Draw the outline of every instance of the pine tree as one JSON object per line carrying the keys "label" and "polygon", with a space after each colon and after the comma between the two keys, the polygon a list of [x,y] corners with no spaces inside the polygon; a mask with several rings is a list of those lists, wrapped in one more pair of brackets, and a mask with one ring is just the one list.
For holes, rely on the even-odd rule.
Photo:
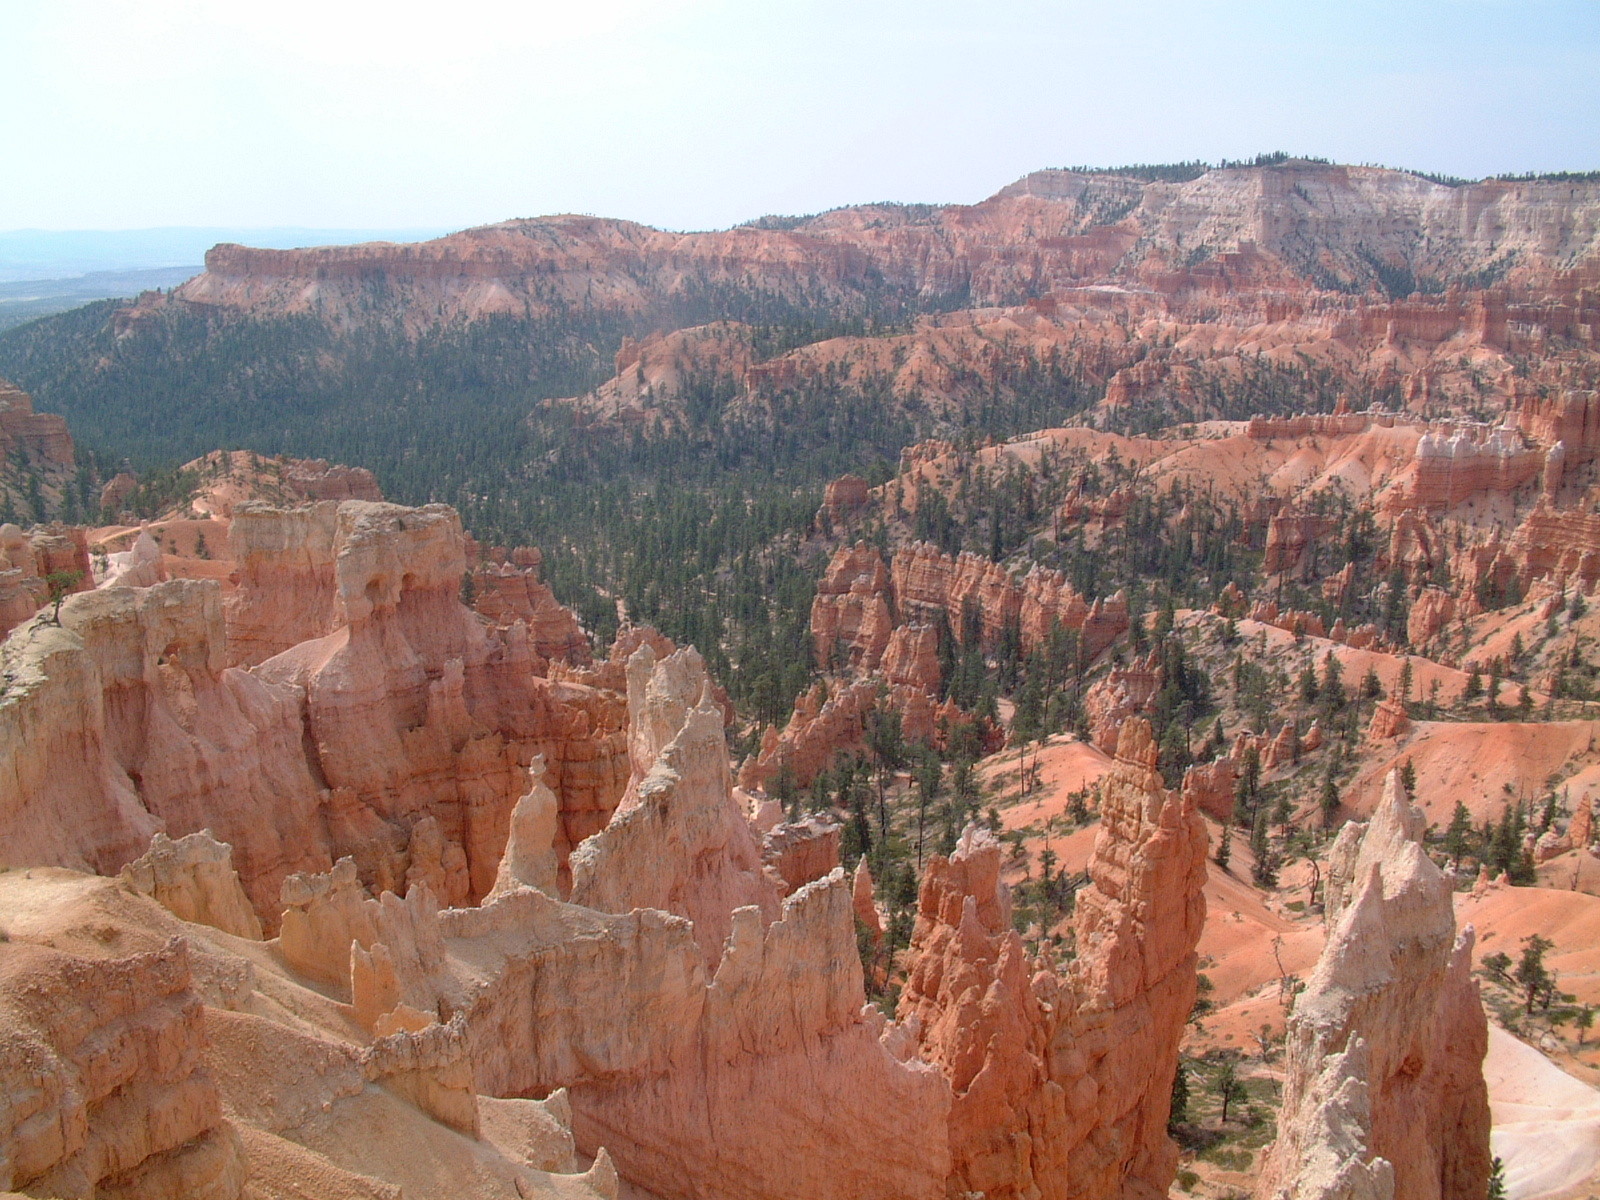
{"label": "pine tree", "polygon": [[1169,1108],[1168,1128],[1169,1134],[1174,1133],[1177,1127],[1188,1119],[1189,1092],[1187,1071],[1181,1058],[1177,1065],[1174,1075]]}
{"label": "pine tree", "polygon": [[1536,1001],[1542,992],[1553,989],[1554,977],[1544,964],[1544,955],[1555,946],[1552,941],[1538,934],[1533,934],[1522,940],[1523,950],[1514,973],[1514,978],[1524,992],[1526,1014],[1532,1015]]}
{"label": "pine tree", "polygon": [[1444,848],[1455,866],[1459,866],[1469,847],[1472,833],[1471,814],[1464,802],[1458,801],[1445,835]]}
{"label": "pine tree", "polygon": [[1227,872],[1231,858],[1232,830],[1230,825],[1224,824],[1221,829],[1220,836],[1214,855],[1214,860],[1221,869]]}
{"label": "pine tree", "polygon": [[1335,824],[1341,804],[1341,797],[1332,763],[1325,774],[1319,797],[1319,808],[1324,829],[1331,829]]}

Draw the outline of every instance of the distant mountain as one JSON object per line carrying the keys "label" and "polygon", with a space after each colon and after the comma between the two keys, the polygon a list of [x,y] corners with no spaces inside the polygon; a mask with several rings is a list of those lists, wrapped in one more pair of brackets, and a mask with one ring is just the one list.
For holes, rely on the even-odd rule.
{"label": "distant mountain", "polygon": [[0,284],[32,280],[57,280],[98,272],[126,272],[185,267],[202,262],[207,249],[221,242],[244,242],[256,246],[286,249],[370,241],[414,241],[434,237],[448,231],[441,227],[345,229],[296,227],[251,228],[235,226],[202,227],[179,226],[128,230],[47,230],[29,229],[0,231]]}

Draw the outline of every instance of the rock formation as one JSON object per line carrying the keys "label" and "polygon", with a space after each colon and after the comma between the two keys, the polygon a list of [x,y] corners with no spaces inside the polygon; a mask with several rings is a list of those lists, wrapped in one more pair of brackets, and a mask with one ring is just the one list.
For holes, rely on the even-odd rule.
{"label": "rock formation", "polygon": [[222,606],[215,585],[174,580],[146,589],[111,589],[71,596],[62,609],[60,627],[37,621],[18,630],[0,648],[7,684],[0,702],[0,742],[13,765],[0,784],[0,865],[60,865],[111,873],[143,854],[154,833],[184,834],[207,828],[232,846],[239,874],[260,915],[275,916],[279,884],[291,871],[327,869],[328,861],[319,816],[319,790],[304,757],[298,695],[290,689],[225,665]]}
{"label": "rock formation", "polygon": [[255,668],[260,677],[304,688],[306,724],[320,774],[334,794],[338,818],[328,821],[333,854],[353,853],[370,879],[389,887],[404,874],[398,850],[385,855],[383,824],[406,831],[424,817],[434,818],[446,844],[466,855],[465,889],[440,897],[449,904],[480,897],[493,887],[515,802],[524,793],[527,767],[535,754],[545,754],[554,789],[563,799],[562,855],[610,810],[620,789],[621,713],[585,688],[552,684],[535,673],[527,629],[518,622],[502,633],[489,631],[458,601],[466,547],[455,512],[437,505],[419,510],[347,500],[334,512],[334,632],[296,645]]}
{"label": "rock formation", "polygon": [[[1502,295],[1485,302],[1457,292],[1370,307],[1364,329],[1373,337],[1444,337],[1464,326],[1491,340],[1535,339],[1528,323],[1562,336],[1587,310],[1559,273],[1595,255],[1594,185],[1547,181],[1441,186],[1401,171],[1294,161],[1274,165],[1217,169],[1186,182],[1143,182],[1123,176],[1053,171],[1033,172],[978,205],[937,208],[926,213],[875,204],[837,210],[777,230],[745,226],[719,233],[679,234],[581,215],[503,222],[413,246],[373,245],[277,251],[222,244],[207,254],[206,271],[168,297],[148,295],[118,323],[129,330],[165,303],[282,313],[305,310],[312,280],[321,307],[350,305],[365,281],[381,276],[444,321],[466,316],[547,311],[554,303],[587,303],[613,311],[645,311],[691,281],[701,289],[741,284],[794,300],[819,294],[852,297],[869,285],[925,295],[969,294],[974,305],[1002,304],[1017,294],[1043,295],[1106,278],[1131,277],[1154,289],[1209,299],[1254,287],[1306,287],[1311,262],[1355,296],[1379,287],[1379,267],[1404,263],[1420,277],[1469,286],[1474,273],[1511,262],[1504,281],[1566,301],[1542,307]],[[617,357],[619,376],[641,366],[645,347],[635,341]],[[1126,215],[1114,223],[1102,223],[1107,210]]]}
{"label": "rock formation", "polygon": [[943,1070],[954,1094],[949,1126],[953,1190],[996,1197],[1151,1197],[1165,1194],[1176,1170],[1177,1152],[1165,1132],[1177,1047],[1196,991],[1195,949],[1204,919],[1206,832],[1191,800],[1161,787],[1148,723],[1133,717],[1122,731],[1117,765],[1104,783],[1103,824],[1075,919],[1078,957],[1062,975],[1031,961],[1011,927],[998,842],[970,829],[950,861],[934,859],[923,880],[908,980],[897,1012],[925,1055]]}
{"label": "rock formation", "polygon": [[765,872],[757,844],[732,799],[720,709],[712,703],[698,656],[682,650],[657,663],[652,647],[643,644],[628,663],[637,767],[645,773],[630,785],[631,802],[574,854],[570,905],[527,886],[505,889],[483,908],[442,912],[438,920],[469,1003],[465,1016],[480,1092],[498,1096],[569,1088],[579,1147],[606,1145],[627,1177],[664,1196],[845,1197],[872,1194],[933,1198],[944,1194],[946,1090],[935,1070],[891,1054],[882,1017],[864,1005],[852,887],[837,868],[779,900],[780,882]]}
{"label": "rock formation", "polygon": [[[241,583],[225,606],[214,583],[179,580],[145,588],[116,587],[67,598],[59,628],[39,619],[16,632],[0,649],[9,682],[0,703],[0,741],[18,764],[0,787],[0,865],[54,864],[113,872],[143,853],[154,832],[178,836],[208,828],[232,846],[240,879],[268,930],[275,928],[279,889],[289,873],[325,871],[337,857],[352,855],[366,882],[397,889],[424,880],[448,903],[477,898],[493,888],[516,800],[527,790],[527,766],[542,753],[560,806],[555,852],[563,873],[569,849],[605,823],[626,782],[625,707],[619,696],[540,676],[525,624],[490,630],[458,601],[466,545],[453,512],[347,501],[286,510],[241,503],[232,520]],[[272,655],[249,671],[227,664]]]}
{"label": "rock formation", "polygon": [[720,960],[736,908],[752,907],[769,921],[777,914],[778,889],[764,871],[760,848],[733,798],[721,709],[710,700],[709,682],[697,653],[685,649],[657,664],[650,646],[642,646],[629,661],[630,738],[634,771],[625,801],[604,831],[580,845],[572,857],[572,903],[616,914],[647,907],[690,918],[708,969]]}
{"label": "rock formation", "polygon": [[550,894],[555,894],[559,878],[559,862],[555,847],[558,834],[559,801],[544,781],[544,763],[537,757],[529,771],[530,791],[518,800],[513,810],[507,843],[490,898],[521,886],[533,887]]}
{"label": "rock formation", "polygon": [[[0,378],[0,465],[0,499],[23,510],[34,501],[24,477],[30,474],[39,484],[37,495],[47,503],[59,498],[60,491],[70,479],[76,464],[74,445],[63,416],[34,412],[32,397],[8,381]],[[35,513],[35,520],[45,520],[46,513]]]}
{"label": "rock formation", "polygon": [[1422,850],[1425,816],[1407,802],[1396,771],[1386,781],[1383,797],[1367,826],[1346,825],[1330,853],[1327,899],[1328,941],[1288,1023],[1287,1074],[1277,1140],[1268,1154],[1256,1195],[1266,1200],[1315,1197],[1403,1197],[1421,1200],[1475,1200],[1484,1194],[1489,1174],[1489,1111],[1482,1071],[1488,1029],[1471,970],[1473,935],[1470,926],[1457,937],[1449,884]]}
{"label": "rock formation", "polygon": [[864,542],[841,547],[835,554],[817,588],[811,611],[811,627],[817,667],[828,670],[835,662],[871,672],[880,666],[894,627],[891,608],[888,571],[878,550]]}
{"label": "rock formation", "polygon": [[41,527],[26,535],[14,524],[0,525],[0,638],[44,607],[57,586],[67,595],[95,587],[85,533],[81,528],[54,526]]}
{"label": "rock formation", "polygon": [[[365,1043],[352,1042],[349,1018],[266,951],[241,956],[238,938],[184,923],[119,882],[49,868],[0,873],[0,907],[6,936],[0,939],[0,1187],[33,1196],[108,1197],[172,1200],[307,1196],[391,1200],[452,1200],[464,1194],[491,1200],[616,1200],[617,1180],[603,1151],[590,1175],[574,1175],[570,1106],[563,1092],[541,1101],[482,1098],[474,1088],[472,1045],[463,1015],[386,1030]],[[402,926],[380,918],[378,935],[402,940]],[[439,915],[428,909],[437,948]]]}
{"label": "rock formation", "polygon": [[223,1116],[218,1091],[204,1064],[205,1035],[200,999],[191,988],[190,958],[185,940],[175,938],[161,950],[98,961],[27,943],[0,944],[0,1045],[0,1187],[46,1196],[115,1196],[236,1200],[242,1192],[247,1172],[238,1135]]}
{"label": "rock formation", "polygon": [[237,936],[257,940],[262,937],[261,922],[252,909],[233,868],[231,847],[214,839],[208,829],[174,840],[157,831],[147,853],[122,868],[121,878],[142,893],[150,896],[182,920],[207,925]]}

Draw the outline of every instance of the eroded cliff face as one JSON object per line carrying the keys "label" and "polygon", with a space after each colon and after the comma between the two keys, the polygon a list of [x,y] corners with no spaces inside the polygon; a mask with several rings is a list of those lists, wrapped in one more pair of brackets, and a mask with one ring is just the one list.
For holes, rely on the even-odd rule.
{"label": "eroded cliff face", "polygon": [[998,842],[970,829],[950,861],[934,860],[923,881],[906,985],[897,1013],[925,1057],[938,1064],[951,1084],[952,1187],[993,1197],[1151,1197],[1166,1194],[1176,1171],[1177,1151],[1165,1132],[1178,1044],[1196,992],[1195,950],[1204,920],[1206,831],[1191,798],[1162,788],[1148,723],[1130,717],[1119,740],[1118,760],[1101,793],[1104,823],[1090,863],[1091,885],[1080,892],[1075,923],[1078,957],[1063,973],[1029,960],[1011,924]]}
{"label": "eroded cliff face", "polygon": [[[56,414],[35,412],[32,397],[9,381],[0,377],[0,501],[25,513],[38,498],[55,512],[63,489],[70,480],[76,464],[74,445],[64,418]],[[45,513],[36,513],[35,519],[44,520]]]}
{"label": "eroded cliff face", "polygon": [[1592,259],[1598,246],[1595,184],[1489,182],[1454,188],[1384,169],[1292,162],[1270,167],[1214,170],[1187,183],[1146,183],[1125,177],[1042,170],[974,206],[865,205],[835,210],[779,230],[745,226],[718,233],[676,234],[615,220],[571,215],[505,222],[414,245],[368,245],[282,252],[221,245],[207,255],[207,271],[175,292],[180,302],[289,312],[337,304],[377,274],[448,316],[503,312],[521,314],[557,299],[625,310],[642,309],[688,285],[738,284],[796,299],[855,293],[870,284],[925,297],[967,294],[980,307],[1097,281],[1131,278],[1167,290],[1223,292],[1243,286],[1289,286],[1331,276],[1359,293],[1380,283],[1379,265],[1448,287],[1493,277],[1517,285],[1544,284]]}
{"label": "eroded cliff face", "polygon": [[1424,814],[1408,803],[1396,771],[1387,778],[1382,800],[1367,826],[1346,825],[1330,854],[1327,944],[1289,1019],[1286,1054],[1287,1074],[1277,1140],[1267,1157],[1256,1195],[1266,1200],[1377,1197],[1461,1200],[1483,1196],[1489,1176],[1489,1109],[1482,1071],[1488,1028],[1471,969],[1473,930],[1456,931],[1449,884],[1423,851]]}
{"label": "eroded cliff face", "polygon": [[[453,511],[331,500],[290,510],[241,503],[232,520],[240,583],[225,605],[216,583],[180,579],[147,587],[120,586],[68,598],[58,627],[41,616],[0,646],[9,682],[0,701],[0,740],[16,765],[0,785],[0,865],[60,865],[112,873],[141,854],[157,830],[177,837],[208,828],[229,844],[256,913],[272,929],[281,885],[290,873],[326,871],[336,857],[353,855],[366,882],[397,891],[425,879],[447,904],[477,899],[493,887],[515,803],[526,791],[529,765],[542,754],[560,804],[556,853],[562,872],[570,848],[605,824],[626,783],[625,706],[620,697],[574,682],[544,678],[525,623],[489,626],[459,602],[467,545]],[[253,669],[232,666],[270,656]]]}
{"label": "eroded cliff face", "polygon": [[[658,662],[647,644],[629,659],[630,697],[640,779],[628,790],[632,800],[574,855],[573,903],[564,904],[534,887],[507,887],[483,907],[442,912],[437,919],[455,972],[480,1093],[513,1096],[569,1088],[580,1148],[606,1147],[627,1177],[666,1197],[943,1196],[947,1087],[931,1066],[895,1055],[884,1018],[866,1004],[855,940],[854,888],[839,869],[779,899],[784,883],[765,873],[754,837],[733,803],[721,719],[697,656],[683,650]],[[390,953],[398,965],[411,955],[402,947]]]}
{"label": "eroded cliff face", "polygon": [[734,799],[721,710],[711,698],[710,682],[695,651],[682,650],[658,663],[650,646],[641,646],[628,664],[632,775],[621,806],[604,831],[581,844],[571,858],[573,904],[621,914],[641,907],[661,910],[689,918],[709,969],[721,959],[735,910],[753,906],[767,922],[776,916],[781,887],[764,873],[761,850]]}
{"label": "eroded cliff face", "polygon": [[159,830],[181,835],[209,827],[233,845],[248,891],[262,916],[274,916],[280,882],[291,871],[327,869],[319,790],[302,748],[301,700],[296,690],[226,665],[224,624],[219,592],[213,584],[173,580],[146,589],[118,588],[72,596],[63,607],[59,627],[37,618],[0,645],[8,685],[0,699],[0,741],[12,766],[0,782],[0,865],[59,865],[111,874],[143,853],[151,835]]}
{"label": "eroded cliff face", "polygon": [[[812,603],[810,622],[815,664],[836,683],[830,690],[819,685],[798,699],[785,729],[769,731],[759,753],[744,764],[739,779],[746,788],[769,786],[782,768],[805,786],[841,752],[862,749],[870,717],[881,709],[898,714],[905,739],[936,744],[963,714],[950,700],[942,701],[941,635],[960,646],[972,637],[990,654],[1009,636],[1015,636],[1025,654],[1042,649],[1060,632],[1077,636],[1084,661],[1091,661],[1128,628],[1127,604],[1122,594],[1087,602],[1059,572],[1035,569],[1020,577],[976,554],[949,555],[921,541],[901,546],[888,562],[874,545],[844,543],[834,552]],[[997,746],[1000,730],[985,730]]]}
{"label": "eroded cliff face", "polygon": [[[407,846],[426,819],[442,841],[441,853],[465,861],[465,873],[446,872],[443,903],[474,901],[492,889],[516,800],[525,792],[528,768],[536,755],[544,755],[553,788],[562,800],[560,858],[608,817],[624,782],[621,704],[578,684],[554,684],[539,674],[527,624],[517,620],[503,630],[487,626],[459,602],[467,546],[455,512],[438,505],[419,510],[349,500],[331,511],[332,590],[321,592],[333,632],[300,643],[260,664],[257,675],[303,689],[306,726],[319,779],[330,792],[328,839],[333,856],[353,854],[368,882],[399,888],[416,849]],[[256,529],[325,524],[330,510],[320,507],[251,516]],[[277,586],[247,587],[242,579],[236,615],[272,609]],[[295,545],[292,529],[281,541]]]}
{"label": "eroded cliff face", "polygon": [[0,1186],[42,1196],[197,1197],[206,1200],[236,1200],[243,1192],[247,1170],[238,1134],[223,1116],[219,1092],[203,1061],[206,1044],[201,999],[192,991],[189,953],[185,941],[176,937],[162,949],[115,958],[86,958],[23,942],[0,945],[0,1171]]}

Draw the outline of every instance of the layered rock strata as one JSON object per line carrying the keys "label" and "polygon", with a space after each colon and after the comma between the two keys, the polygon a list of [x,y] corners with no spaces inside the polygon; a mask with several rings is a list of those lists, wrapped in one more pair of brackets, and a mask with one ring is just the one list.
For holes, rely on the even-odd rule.
{"label": "layered rock strata", "polygon": [[223,1117],[218,1090],[204,1063],[205,1036],[201,1002],[192,989],[187,943],[176,937],[161,950],[97,961],[27,943],[0,944],[0,1187],[39,1196],[235,1200],[243,1193],[247,1170],[237,1133]]}
{"label": "layered rock strata", "polygon": [[275,917],[278,886],[291,871],[327,869],[328,861],[317,782],[305,758],[299,694],[293,689],[226,665],[222,605],[215,584],[176,580],[145,589],[117,588],[69,597],[57,626],[37,619],[0,645],[6,685],[0,700],[0,743],[13,767],[0,778],[0,866],[60,865],[111,874],[143,854],[156,832],[179,835],[207,828],[232,846],[236,865],[259,915]]}

